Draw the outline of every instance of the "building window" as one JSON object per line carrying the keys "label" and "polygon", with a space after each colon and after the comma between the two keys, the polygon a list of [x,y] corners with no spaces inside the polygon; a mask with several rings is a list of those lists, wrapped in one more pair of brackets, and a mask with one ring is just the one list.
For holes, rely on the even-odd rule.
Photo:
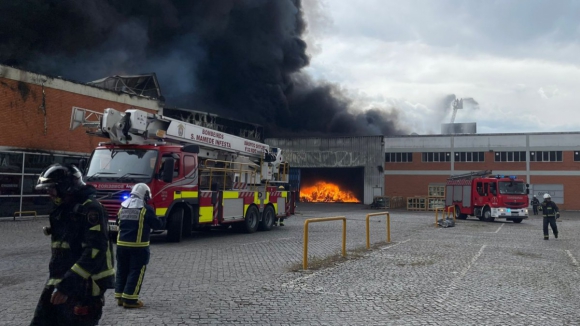
{"label": "building window", "polygon": [[422,154],[422,162],[449,162],[450,160],[450,153],[448,152],[425,152],[423,153]]}
{"label": "building window", "polygon": [[510,151],[508,152],[495,152],[495,162],[525,162],[526,160],[526,152],[524,151]]}
{"label": "building window", "polygon": [[455,152],[455,161],[458,162],[484,162],[484,152]]}
{"label": "building window", "polygon": [[385,153],[385,162],[412,162],[412,153]]}
{"label": "building window", "polygon": [[574,153],[574,161],[576,162],[580,161],[580,152],[576,151]]}
{"label": "building window", "polygon": [[[562,162],[562,151],[531,151],[530,154],[530,161],[541,162]],[[576,153],[575,155],[575,161],[576,159]]]}

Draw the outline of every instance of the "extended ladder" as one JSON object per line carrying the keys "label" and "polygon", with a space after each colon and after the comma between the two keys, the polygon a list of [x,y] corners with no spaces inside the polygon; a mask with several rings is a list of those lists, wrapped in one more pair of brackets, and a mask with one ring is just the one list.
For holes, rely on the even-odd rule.
{"label": "extended ladder", "polygon": [[472,179],[476,177],[482,177],[490,175],[492,172],[492,170],[483,170],[479,171],[476,171],[462,174],[454,175],[448,178],[447,180],[457,180],[468,179]]}

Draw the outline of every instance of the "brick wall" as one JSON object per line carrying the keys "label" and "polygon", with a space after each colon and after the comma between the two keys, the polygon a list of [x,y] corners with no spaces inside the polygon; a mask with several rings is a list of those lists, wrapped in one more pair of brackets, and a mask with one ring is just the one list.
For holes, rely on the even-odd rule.
{"label": "brick wall", "polygon": [[[450,173],[451,165],[447,162],[421,162],[421,153],[413,153],[413,162],[405,163],[385,163],[385,170],[391,172],[400,170],[402,174],[385,174],[385,195],[409,197],[416,196],[427,196],[428,185],[432,183],[445,183]],[[531,175],[530,184],[562,184],[564,188],[564,204],[559,205],[562,210],[580,210],[580,176],[541,176]],[[494,152],[485,152],[485,162],[455,162],[455,171],[476,171],[481,170],[504,171],[526,171],[526,162],[495,162]],[[530,171],[578,171],[580,167],[580,162],[574,162],[574,151],[563,151],[563,162],[530,162]],[[405,174],[406,172],[421,171],[443,171],[448,170],[449,174],[441,175],[419,175]],[[522,179],[526,179],[526,175],[517,175]]]}
{"label": "brick wall", "polygon": [[[75,106],[99,112],[103,112],[107,107],[122,111],[134,107],[132,105],[47,87],[10,79],[0,78],[0,110],[2,118],[0,120],[0,146],[25,149],[90,153],[97,144],[106,139],[87,135],[84,128],[78,128],[73,131],[69,130],[72,108]],[[135,107],[150,112],[155,112],[152,110]]]}

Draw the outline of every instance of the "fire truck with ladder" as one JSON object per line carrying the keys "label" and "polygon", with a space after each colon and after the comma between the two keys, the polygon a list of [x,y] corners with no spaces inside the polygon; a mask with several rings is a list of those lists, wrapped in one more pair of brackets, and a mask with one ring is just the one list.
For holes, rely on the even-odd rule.
{"label": "fire truck with ladder", "polygon": [[528,218],[529,194],[529,185],[515,176],[497,175],[492,175],[492,170],[484,170],[451,176],[446,183],[446,190],[445,205],[447,209],[454,209],[456,218],[465,219],[469,216],[474,216],[483,221],[493,222],[497,218],[504,218],[515,223],[521,223],[523,219]]}
{"label": "fire truck with ladder", "polygon": [[117,231],[116,217],[122,201],[129,197],[132,186],[137,183],[146,183],[151,189],[151,198],[149,202],[158,216],[163,216],[167,219],[166,230],[152,230],[158,233],[167,232],[167,241],[178,242],[196,230],[231,227],[250,234],[258,230],[268,231],[273,227],[276,219],[293,215],[295,207],[295,193],[287,190],[289,166],[283,159],[282,151],[278,148],[271,148],[266,144],[165,116],[131,108],[123,112],[108,108],[102,113],[73,107],[70,130],[82,126],[87,129],[87,133],[108,138],[107,142],[101,142],[81,168],[85,182],[96,187],[98,198],[109,214],[109,229],[114,235]]}

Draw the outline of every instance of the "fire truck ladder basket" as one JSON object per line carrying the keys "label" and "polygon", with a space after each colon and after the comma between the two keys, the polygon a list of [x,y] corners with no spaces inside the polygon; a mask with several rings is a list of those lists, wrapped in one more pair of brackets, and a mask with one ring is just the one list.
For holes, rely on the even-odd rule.
{"label": "fire truck ladder basket", "polygon": [[482,170],[480,171],[476,171],[462,174],[454,175],[448,178],[447,180],[456,180],[473,179],[473,178],[486,176],[491,174],[493,172],[490,170]]}

